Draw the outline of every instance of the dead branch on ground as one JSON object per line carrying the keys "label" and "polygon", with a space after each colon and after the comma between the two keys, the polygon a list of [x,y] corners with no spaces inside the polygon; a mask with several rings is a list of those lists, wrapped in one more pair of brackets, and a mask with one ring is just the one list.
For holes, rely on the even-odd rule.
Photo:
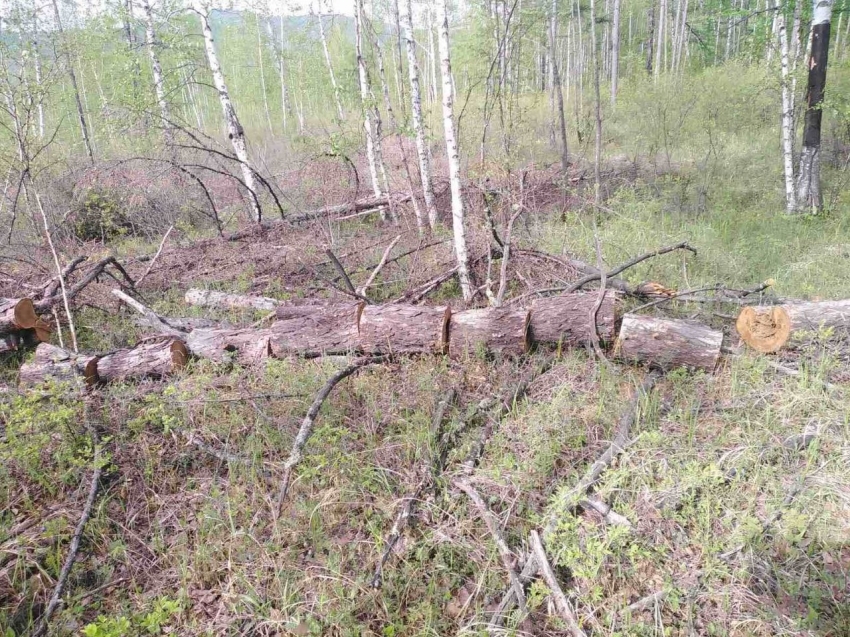
{"label": "dead branch on ground", "polygon": [[163,250],[167,240],[174,228],[173,223],[165,233],[156,252],[145,271],[134,284],[138,287],[150,273]]}
{"label": "dead branch on ground", "polygon": [[530,541],[533,555],[542,576],[554,599],[555,605],[573,637],[587,637],[580,627],[574,612],[558,582],[546,555],[540,536],[536,530],[531,530],[530,535]]}

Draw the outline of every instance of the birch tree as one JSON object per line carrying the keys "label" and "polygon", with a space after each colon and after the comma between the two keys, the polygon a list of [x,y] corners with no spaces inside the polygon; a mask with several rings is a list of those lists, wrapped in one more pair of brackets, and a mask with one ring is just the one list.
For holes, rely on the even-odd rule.
{"label": "birch tree", "polygon": [[202,31],[207,59],[216,89],[218,93],[223,115],[233,149],[240,166],[244,183],[249,192],[251,211],[253,221],[260,222],[262,217],[261,209],[259,203],[256,176],[248,154],[246,141],[243,129],[231,100],[216,51],[211,27],[209,19],[210,8],[198,1],[195,5],[195,11],[199,17]]}
{"label": "birch tree", "polygon": [[550,11],[549,45],[550,53],[550,70],[553,96],[552,105],[557,108],[560,142],[560,156],[562,170],[565,176],[569,169],[569,158],[563,95],[558,64],[557,35],[558,24],[557,17],[557,0],[552,0]]}
{"label": "birch tree", "polygon": [[447,0],[438,0],[438,42],[441,64],[442,88],[442,104],[444,124],[444,133],[449,171],[451,193],[453,237],[457,263],[457,270],[462,294],[465,301],[471,300],[473,291],[470,276],[464,222],[464,209],[462,197],[459,155],[455,134],[455,124],[453,112],[453,94],[451,60],[450,56]]}
{"label": "birch tree", "polygon": [[429,225],[432,230],[437,222],[437,214],[436,201],[433,189],[430,162],[425,134],[422,112],[422,101],[412,22],[412,5],[411,0],[406,0],[406,12],[401,15],[402,27],[404,32],[408,64],[408,73],[410,86],[412,123],[414,128],[422,188]]}
{"label": "birch tree", "polygon": [[321,11],[321,5],[319,5],[318,22],[321,44],[322,44],[325,60],[329,75],[333,91],[337,113],[340,121],[344,120],[344,113],[339,89],[330,55],[323,23],[323,17]]}
{"label": "birch tree", "polygon": [[613,0],[613,16],[611,28],[611,63],[610,68],[611,104],[612,108],[616,105],[616,101],[618,89],[619,71],[620,39],[621,5],[622,0]]}
{"label": "birch tree", "polygon": [[781,131],[786,202],[786,209],[788,213],[796,212],[796,196],[793,160],[794,138],[794,111],[790,76],[791,74],[789,58],[789,42],[785,17],[780,7],[777,11],[777,27],[780,50],[781,78]]}
{"label": "birch tree", "polygon": [[145,18],[146,47],[151,62],[153,82],[158,106],[164,129],[165,137],[167,143],[171,141],[171,131],[169,107],[166,100],[162,67],[155,46],[156,38],[153,12],[151,7],[150,0],[142,0],[142,7]]}
{"label": "birch tree", "polygon": [[797,188],[797,208],[799,212],[821,212],[823,205],[820,178],[820,150],[821,142],[822,104],[825,90],[829,47],[831,17],[834,0],[814,0],[811,37],[811,49],[808,66],[809,67],[802,149],[800,159]]}

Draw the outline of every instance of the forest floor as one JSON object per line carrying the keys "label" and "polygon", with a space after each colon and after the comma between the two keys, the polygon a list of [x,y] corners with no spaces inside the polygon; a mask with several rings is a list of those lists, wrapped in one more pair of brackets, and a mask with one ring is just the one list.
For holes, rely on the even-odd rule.
{"label": "forest floor", "polygon": [[[508,573],[486,521],[459,485],[472,485],[496,519],[519,571],[531,530],[553,523],[545,551],[587,635],[850,635],[850,400],[845,386],[850,370],[843,334],[811,333],[778,356],[739,351],[732,324],[736,307],[672,301],[644,312],[698,318],[724,330],[730,350],[713,374],[672,371],[639,400],[629,446],[594,486],[594,494],[629,522],[610,525],[596,510],[577,508],[569,493],[606,447],[648,370],[615,362],[602,364],[586,350],[537,351],[520,360],[479,356],[402,358],[371,366],[340,384],[324,404],[282,510],[277,510],[277,491],[293,438],[316,392],[342,364],[336,358],[268,360],[260,369],[198,361],[168,380],[110,384],[95,391],[99,410],[62,386],[23,394],[7,388],[0,403],[0,632],[5,636],[28,635],[51,593],[86,499],[94,452],[79,423],[95,424],[101,435],[101,489],[51,634],[102,637],[144,634],[215,635],[482,635],[508,584]],[[850,258],[848,219],[835,215],[813,222],[783,219],[764,207],[744,217],[692,206],[701,197],[671,172],[649,183],[629,171],[613,172],[599,230],[606,266],[685,238],[699,255],[672,253],[645,262],[622,275],[632,283],[654,280],[677,290],[716,284],[747,287],[775,278],[765,295],[846,297]],[[394,227],[370,218],[277,227],[234,242],[177,228],[138,291],[148,305],[165,316],[199,316],[247,326],[263,313],[186,307],[181,298],[189,286],[289,299],[337,297],[338,275],[324,251],[331,248],[356,284],[363,283],[393,238],[402,235],[392,255],[409,254],[387,265],[367,294],[376,302],[392,300],[453,266],[450,236],[445,228],[423,241],[410,226]],[[592,215],[580,193],[581,172],[562,182],[550,170],[491,183],[500,232],[517,205],[528,209],[514,227],[509,297],[574,281],[579,274],[557,259],[574,255],[594,264]],[[104,276],[77,298],[77,327],[81,350],[105,352],[137,342],[145,333],[110,293],[116,282]],[[529,617],[509,616],[503,632],[515,635],[568,635],[544,581],[534,580],[527,592]],[[150,265],[135,258],[155,252],[159,243],[127,240],[112,245],[69,246],[76,254],[115,255],[135,279]],[[480,191],[470,188],[470,254],[484,257],[489,243]],[[49,278],[48,259],[28,255],[45,269],[23,268],[0,284],[0,297]],[[412,501],[412,514],[374,583],[395,520]],[[426,303],[460,303],[454,280],[427,297]],[[3,361],[1,380],[13,388],[23,354]],[[497,396],[507,409],[476,412],[476,404]],[[479,461],[469,465],[483,432],[490,434]],[[532,379],[524,395],[513,400],[522,379]],[[479,281],[485,276],[486,258],[475,265]],[[447,433],[454,441],[441,462]],[[777,361],[797,375],[777,373]]]}

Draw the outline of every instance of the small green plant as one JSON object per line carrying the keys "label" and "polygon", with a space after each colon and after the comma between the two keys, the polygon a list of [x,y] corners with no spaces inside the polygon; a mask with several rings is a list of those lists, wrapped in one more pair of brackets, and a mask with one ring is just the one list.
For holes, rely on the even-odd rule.
{"label": "small green plant", "polygon": [[85,626],[81,632],[86,637],[123,637],[130,634],[131,628],[131,622],[127,617],[121,616],[114,618],[101,615],[96,621]]}
{"label": "small green plant", "polygon": [[108,192],[89,188],[74,215],[74,231],[77,238],[83,241],[98,241],[105,243],[124,237],[132,230],[132,224],[120,205],[118,199]]}

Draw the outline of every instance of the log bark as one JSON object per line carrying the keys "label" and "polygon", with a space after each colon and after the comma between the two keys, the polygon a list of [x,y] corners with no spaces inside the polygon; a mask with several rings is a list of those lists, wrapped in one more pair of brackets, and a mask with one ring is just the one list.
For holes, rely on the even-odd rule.
{"label": "log bark", "polygon": [[104,382],[121,380],[164,377],[179,369],[183,368],[187,364],[189,351],[182,340],[175,338],[161,338],[154,341],[144,342],[131,349],[123,349],[101,357],[97,362],[97,379]]}
{"label": "log bark", "polygon": [[777,351],[789,341],[794,332],[805,331],[815,331],[822,328],[850,328],[850,300],[837,300],[789,304],[778,306],[755,306],[745,307],[740,313],[736,323],[738,333],[746,343],[758,351],[768,353]]}
{"label": "log bark", "polygon": [[615,352],[622,360],[642,362],[656,368],[669,369],[682,366],[693,369],[713,370],[719,359],[723,337],[722,333],[701,324],[683,320],[665,319],[629,314],[623,317],[619,337],[615,346]]}
{"label": "log bark", "polygon": [[[594,293],[575,293],[537,299],[531,304],[531,337],[534,342],[574,345],[580,345],[591,342],[593,334],[590,321],[588,317],[599,296]],[[615,337],[615,326],[618,295],[612,291],[606,291],[603,301],[597,313],[597,325],[599,338],[604,342],[612,342]]]}
{"label": "log bark", "polygon": [[37,385],[49,380],[61,382],[82,378],[88,386],[97,382],[97,356],[83,354],[79,355],[48,343],[41,343],[36,349],[34,358],[21,366],[19,374],[19,383],[22,388]]}
{"label": "log bark", "polygon": [[186,344],[190,352],[197,357],[209,359],[218,362],[225,362],[229,360],[234,360],[244,365],[250,365],[258,363],[268,358],[271,352],[270,341],[273,335],[272,330],[268,329],[196,329],[189,333],[186,339]]}
{"label": "log bark", "polygon": [[406,305],[386,305],[384,306],[366,306],[360,315],[357,344],[358,349],[365,353],[383,354],[410,353],[445,353],[449,343],[449,324],[452,313],[448,306],[429,307]]}
{"label": "log bark", "polygon": [[228,308],[245,308],[269,311],[275,310],[280,305],[280,301],[266,297],[259,297],[226,293],[217,291],[192,288],[185,293],[184,301],[189,305]]}
{"label": "log bark", "polygon": [[[467,310],[451,315],[450,327],[449,354],[453,357],[459,357],[482,350],[486,353],[518,356],[528,352],[531,343],[530,328],[531,313],[526,309],[496,308]],[[587,323],[587,313],[583,318],[583,322]]]}
{"label": "log bark", "polygon": [[12,332],[5,334],[0,334],[0,354],[25,348],[28,348],[40,342],[35,330],[19,330],[21,331]]}
{"label": "log bark", "polygon": [[270,351],[274,357],[281,357],[292,354],[300,355],[345,354],[357,348],[358,340],[358,323],[365,304],[361,302],[350,302],[325,305],[279,306],[276,311],[277,321],[271,326]]}

